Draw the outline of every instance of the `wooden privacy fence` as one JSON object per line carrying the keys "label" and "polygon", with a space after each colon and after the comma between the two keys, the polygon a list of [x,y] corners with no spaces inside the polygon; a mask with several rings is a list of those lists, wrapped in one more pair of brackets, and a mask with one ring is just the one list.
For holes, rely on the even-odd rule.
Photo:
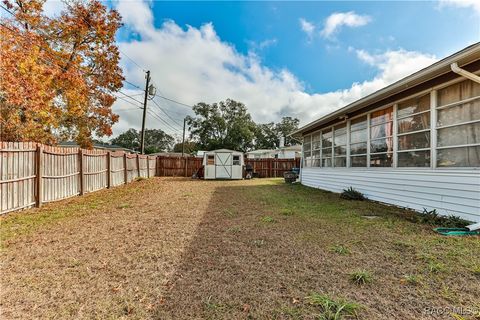
{"label": "wooden privacy fence", "polygon": [[202,165],[203,158],[189,156],[187,157],[179,157],[157,156],[157,171],[159,176],[180,176],[191,177]]}
{"label": "wooden privacy fence", "polygon": [[[157,171],[159,176],[183,176],[188,177],[193,175],[202,165],[203,158],[193,157],[179,157],[157,156]],[[256,159],[249,159],[245,158],[245,165],[249,164],[252,165],[254,171],[259,178],[282,177],[284,172],[289,171],[293,168],[300,166],[300,158],[294,159],[278,159],[274,158]]]}
{"label": "wooden privacy fence", "polygon": [[[191,177],[202,165],[202,158],[194,157],[180,157],[150,156],[126,153],[122,151],[88,150],[77,148],[65,148],[53,147],[31,142],[0,142],[0,214],[35,206],[39,207],[44,203],[56,201],[106,188],[128,183],[139,177],[168,176],[180,176]],[[284,172],[300,166],[300,159],[245,159],[245,165],[250,164],[259,178],[282,177]]]}
{"label": "wooden privacy fence", "polygon": [[258,177],[261,178],[283,177],[283,172],[290,171],[294,168],[300,168],[300,158],[292,159],[286,159],[266,158],[263,159],[245,159],[245,165],[249,164],[252,166],[254,173],[257,173]]}
{"label": "wooden privacy fence", "polygon": [[152,156],[129,154],[122,151],[118,152],[113,152],[101,150],[87,150],[76,148],[58,148],[30,142],[22,143],[0,142],[0,214],[33,206],[40,206],[44,203],[60,200],[90,192],[130,182],[138,177],[150,177],[156,175],[156,158]]}

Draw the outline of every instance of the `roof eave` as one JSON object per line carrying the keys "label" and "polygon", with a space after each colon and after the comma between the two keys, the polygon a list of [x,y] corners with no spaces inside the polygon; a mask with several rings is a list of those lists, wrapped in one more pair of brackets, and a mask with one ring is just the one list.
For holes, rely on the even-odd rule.
{"label": "roof eave", "polygon": [[[451,63],[456,62],[460,65],[464,65],[469,62],[480,58],[480,41],[433,64],[410,75],[361,99],[355,101],[306,125],[291,133],[290,136],[297,136],[317,126],[320,126],[324,123],[326,123],[346,114],[348,112],[352,112],[362,108],[400,92],[446,73],[450,72],[450,67]],[[467,60],[471,57],[470,61]]]}

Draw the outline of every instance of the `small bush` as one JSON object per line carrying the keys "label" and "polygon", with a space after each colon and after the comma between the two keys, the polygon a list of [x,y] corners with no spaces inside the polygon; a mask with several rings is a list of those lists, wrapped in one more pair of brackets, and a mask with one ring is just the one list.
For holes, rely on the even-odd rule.
{"label": "small bush", "polygon": [[363,270],[358,270],[360,271],[356,271],[350,274],[350,280],[354,283],[358,285],[361,285],[369,283],[373,280],[373,276],[372,275],[369,271]]}
{"label": "small bush", "polygon": [[433,261],[432,261],[428,263],[428,271],[431,273],[439,273],[443,271],[444,271],[445,268],[443,264]]}
{"label": "small bush", "polygon": [[417,213],[417,222],[431,225],[436,226],[451,228],[462,228],[471,223],[457,216],[452,215],[448,216],[443,216],[439,214],[436,209],[428,211],[425,207],[422,213]]}
{"label": "small bush", "polygon": [[262,217],[261,221],[267,223],[271,223],[275,222],[275,219],[273,217],[269,216],[265,216],[263,217]]}
{"label": "small bush", "polygon": [[340,196],[343,199],[351,200],[355,200],[362,201],[366,199],[364,195],[360,192],[356,190],[352,187],[351,187],[347,189],[344,189]]}
{"label": "small bush", "polygon": [[416,285],[420,284],[421,280],[420,276],[412,274],[413,275],[405,275],[404,277],[404,281],[409,284],[412,285],[416,286]]}
{"label": "small bush", "polygon": [[361,307],[359,304],[342,299],[333,299],[327,295],[317,294],[319,293],[314,293],[307,297],[306,298],[311,305],[320,307],[321,311],[320,319],[329,320],[339,320],[345,317],[356,317],[358,311]]}
{"label": "small bush", "polygon": [[280,213],[281,214],[286,216],[290,216],[294,215],[294,213],[292,209],[289,209],[285,208],[281,210]]}
{"label": "small bush", "polygon": [[346,247],[342,245],[336,245],[332,247],[331,246],[331,251],[341,255],[345,255],[350,254],[350,250]]}
{"label": "small bush", "polygon": [[145,177],[143,177],[139,176],[141,177],[137,177],[136,176],[135,181],[140,181],[149,180]]}

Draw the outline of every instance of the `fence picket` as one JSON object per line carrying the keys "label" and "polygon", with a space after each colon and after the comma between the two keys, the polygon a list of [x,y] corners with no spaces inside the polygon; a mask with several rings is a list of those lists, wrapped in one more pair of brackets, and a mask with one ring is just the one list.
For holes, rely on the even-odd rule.
{"label": "fence picket", "polygon": [[[99,150],[86,150],[79,148],[65,148],[53,147],[31,142],[0,142],[0,214],[35,206],[40,207],[43,203],[56,201],[78,195],[131,182],[137,177],[170,176],[192,176],[202,165],[202,158],[192,157],[181,157],[149,156],[134,154],[128,154],[122,151],[114,152]],[[245,164],[251,164],[259,177],[282,177],[284,172],[300,166],[300,159],[245,159]]]}

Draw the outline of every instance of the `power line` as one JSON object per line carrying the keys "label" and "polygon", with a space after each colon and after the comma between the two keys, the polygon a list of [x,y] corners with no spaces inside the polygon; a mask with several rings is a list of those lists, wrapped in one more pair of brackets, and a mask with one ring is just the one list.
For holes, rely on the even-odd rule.
{"label": "power line", "polygon": [[[0,25],[21,37],[29,42],[30,45],[38,46],[41,50],[42,49],[40,45],[31,42],[31,39],[28,38],[24,35],[17,31],[2,23],[0,23]],[[49,61],[41,57],[37,57],[38,59],[42,61],[47,65],[54,65],[59,68],[63,70],[66,68],[64,67],[54,63],[53,59]],[[119,90],[120,91],[115,91],[119,93],[120,93],[129,98],[141,104],[143,104],[142,102],[134,98],[133,99],[133,95],[129,95]],[[80,69],[73,65],[69,66],[78,71],[84,75],[84,71]],[[63,61],[69,63],[63,58],[59,57],[59,59]],[[28,49],[22,44],[21,44],[24,49]],[[126,81],[128,80],[123,80],[131,84],[133,83]],[[140,94],[143,95],[143,93]]]}
{"label": "power line", "polygon": [[[156,94],[155,96],[166,100],[188,108],[192,109],[192,106],[188,104],[166,97],[165,96]],[[118,48],[119,52],[124,55],[143,71],[146,72],[144,68],[139,65],[136,61],[131,58],[126,54]],[[128,83],[129,84],[138,89],[143,90],[140,86],[129,81],[125,79],[124,82]],[[95,29],[86,19],[84,16],[81,16],[82,20],[89,26],[93,29]],[[74,9],[67,1],[67,0],[62,1],[73,10]],[[4,7],[0,5],[2,8],[11,14],[14,15],[11,11]],[[10,29],[9,27],[10,31],[14,31]]]}
{"label": "power line", "polygon": [[191,109],[193,108],[192,106],[185,103],[180,102],[173,99],[168,98],[164,96],[160,95],[157,94],[156,96],[160,98],[164,99],[168,101],[173,102],[179,105],[181,105],[185,107],[187,107]]}
{"label": "power line", "polygon": [[179,129],[176,129],[171,126],[170,125],[170,124],[163,119],[157,114],[151,110],[147,110],[148,113],[154,118],[159,121],[163,123],[170,128],[171,132],[176,133],[180,131]]}
{"label": "power line", "polygon": [[139,103],[142,105],[143,105],[143,102],[140,101],[134,98],[133,97],[133,96],[127,94],[119,90],[118,93],[119,93]]}
{"label": "power line", "polygon": [[119,49],[118,49],[120,53],[126,57],[131,61],[144,72],[146,72],[145,68],[141,67],[135,60],[130,57],[125,53]]}
{"label": "power line", "polygon": [[124,101],[138,108],[139,109],[143,109],[143,108],[129,100],[126,99],[120,96],[114,95],[115,97]]}
{"label": "power line", "polygon": [[140,90],[144,91],[144,89],[140,87],[140,86],[126,80],[123,80],[123,82],[125,82],[131,85],[136,88],[140,89]]}
{"label": "power line", "polygon": [[0,3],[0,8],[4,9],[6,11],[12,15],[14,16],[15,15],[14,12],[13,12],[1,4]]}
{"label": "power line", "polygon": [[165,110],[154,100],[151,101],[166,115],[166,116],[176,124],[180,127],[181,127],[183,126],[179,123],[166,112],[166,110]]}

